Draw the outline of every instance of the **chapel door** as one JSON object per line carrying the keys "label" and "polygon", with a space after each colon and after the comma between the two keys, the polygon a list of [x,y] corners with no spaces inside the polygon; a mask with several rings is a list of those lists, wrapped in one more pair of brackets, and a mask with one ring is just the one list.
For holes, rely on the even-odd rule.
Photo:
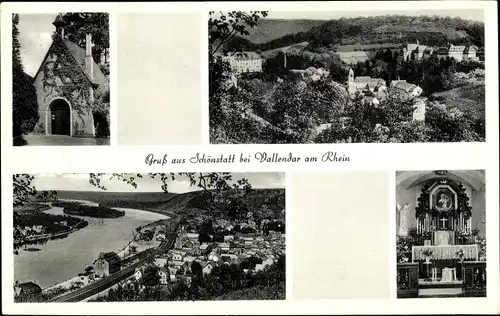
{"label": "chapel door", "polygon": [[69,106],[65,101],[61,100],[55,100],[51,106],[51,134],[60,135],[70,135],[70,110]]}

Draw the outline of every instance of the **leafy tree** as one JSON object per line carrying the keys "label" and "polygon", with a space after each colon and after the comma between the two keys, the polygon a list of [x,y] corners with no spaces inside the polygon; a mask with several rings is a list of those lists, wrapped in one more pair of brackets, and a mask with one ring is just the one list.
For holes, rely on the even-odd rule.
{"label": "leafy tree", "polygon": [[36,91],[33,82],[33,78],[24,72],[20,52],[19,31],[18,27],[19,19],[19,14],[12,14],[12,51],[13,61],[12,66],[13,108],[12,107],[13,113],[13,145],[25,145],[26,141],[22,137],[22,135],[32,132],[39,118]]}
{"label": "leafy tree", "polygon": [[330,68],[330,76],[333,80],[342,84],[343,84],[347,82],[349,70],[341,64],[339,63],[333,63]]}
{"label": "leafy tree", "polygon": [[[208,24],[209,36],[209,98],[210,110],[209,117],[210,133],[212,140],[218,132],[224,133],[225,129],[220,129],[220,125],[226,122],[237,125],[239,124],[230,119],[228,114],[224,111],[222,103],[225,95],[231,92],[231,88],[227,83],[231,76],[231,71],[228,63],[219,56],[215,56],[216,53],[238,35],[244,35],[248,34],[247,27],[252,27],[256,26],[258,21],[261,16],[266,16],[268,12],[262,11],[252,11],[248,12],[234,11],[225,13],[210,11]],[[225,54],[234,53],[236,49],[225,50]],[[228,136],[222,135],[223,139]],[[238,117],[233,116],[233,119]]]}
{"label": "leafy tree", "polygon": [[201,278],[203,275],[202,267],[200,263],[196,261],[193,261],[191,265],[191,271],[195,277],[196,278]]}
{"label": "leafy tree", "polygon": [[151,286],[151,287],[159,285],[160,277],[158,273],[159,270],[157,266],[153,265],[149,265],[144,269],[144,273],[142,277],[141,281],[144,286]]}
{"label": "leafy tree", "polygon": [[65,30],[64,34],[69,40],[77,44],[81,47],[85,47],[86,38],[86,34],[91,34],[94,46],[92,50],[92,55],[97,64],[105,63],[105,64],[110,62],[107,60],[102,60],[101,56],[106,56],[109,51],[109,13],[93,13],[71,12],[62,15],[63,22],[66,22]]}
{"label": "leafy tree", "polygon": [[268,16],[266,11],[254,11],[244,12],[240,11],[222,12],[217,12],[211,11],[209,14],[208,28],[209,32],[209,56],[212,58],[216,52],[217,52],[226,44],[235,37],[249,34],[247,28],[256,26],[260,18]]}

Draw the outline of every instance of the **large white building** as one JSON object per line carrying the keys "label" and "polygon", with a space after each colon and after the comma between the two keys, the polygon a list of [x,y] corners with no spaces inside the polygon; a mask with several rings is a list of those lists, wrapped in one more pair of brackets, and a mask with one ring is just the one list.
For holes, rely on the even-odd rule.
{"label": "large white building", "polygon": [[418,39],[416,44],[412,43],[407,44],[407,48],[403,48],[404,58],[405,60],[409,58],[411,59],[411,55],[413,54],[416,61],[431,57],[429,56],[434,55],[440,59],[449,57],[454,59],[459,62],[466,60],[480,61],[477,55],[478,47],[473,45],[469,46],[461,45],[457,46],[450,44],[445,47],[435,48],[424,45],[420,45]]}
{"label": "large white building", "polygon": [[262,66],[263,60],[260,55],[254,52],[238,52],[228,57],[229,64],[233,72],[237,74],[246,73],[262,72]]}

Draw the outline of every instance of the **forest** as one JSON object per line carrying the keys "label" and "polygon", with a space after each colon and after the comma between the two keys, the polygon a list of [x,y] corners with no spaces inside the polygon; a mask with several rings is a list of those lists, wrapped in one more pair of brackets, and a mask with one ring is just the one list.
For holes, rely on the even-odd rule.
{"label": "forest", "polygon": [[[484,23],[457,18],[433,16],[419,16],[385,15],[385,16],[345,18],[327,21],[319,25],[313,26],[307,30],[293,33],[262,43],[254,43],[247,39],[248,36],[236,36],[226,46],[227,50],[240,49],[244,51],[266,51],[299,43],[308,42],[312,52],[316,48],[332,48],[338,45],[400,43],[413,43],[419,40],[422,44],[430,46],[443,46],[448,43],[459,44],[473,44],[484,48]],[[293,24],[293,20],[288,22]]]}

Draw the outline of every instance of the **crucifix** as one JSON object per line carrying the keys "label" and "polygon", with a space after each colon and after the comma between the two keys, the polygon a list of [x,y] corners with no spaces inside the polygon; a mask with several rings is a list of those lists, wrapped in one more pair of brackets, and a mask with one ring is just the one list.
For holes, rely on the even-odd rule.
{"label": "crucifix", "polygon": [[449,219],[442,217],[444,218],[442,218],[438,221],[442,222],[442,227],[440,228],[446,228],[446,223],[448,220]]}

